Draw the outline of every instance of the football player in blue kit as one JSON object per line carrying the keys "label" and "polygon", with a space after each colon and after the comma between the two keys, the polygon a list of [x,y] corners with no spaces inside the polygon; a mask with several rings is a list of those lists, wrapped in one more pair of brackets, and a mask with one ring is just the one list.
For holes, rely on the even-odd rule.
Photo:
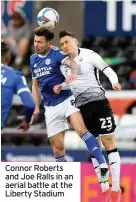
{"label": "football player in blue kit", "polygon": [[30,91],[27,85],[25,78],[20,71],[16,71],[12,68],[8,66],[9,63],[11,58],[10,51],[10,50],[6,43],[2,42],[1,43],[1,128],[3,128],[6,119],[9,111],[12,105],[12,102],[13,96],[16,92],[19,95],[24,105],[25,110],[25,114],[26,114],[25,118],[22,122],[18,127],[18,129],[23,129],[21,130],[26,131],[29,129],[31,118],[35,108],[35,103],[32,96]]}
{"label": "football player in blue kit", "polygon": [[102,154],[98,143],[94,136],[88,131],[83,121],[82,117],[78,108],[73,105],[74,97],[71,90],[65,90],[60,92],[60,94],[54,94],[53,87],[59,83],[64,83],[65,79],[60,69],[61,64],[69,64],[72,70],[74,70],[74,64],[76,67],[76,63],[71,61],[71,62],[67,61],[67,56],[64,55],[59,48],[52,46],[52,41],[54,37],[54,32],[42,26],[35,29],[34,32],[34,42],[35,54],[32,55],[30,59],[30,66],[32,74],[32,92],[36,105],[34,116],[40,113],[39,112],[40,98],[42,94],[44,100],[45,112],[45,116],[47,129],[47,133],[50,140],[51,145],[53,149],[53,152],[57,162],[66,162],[65,154],[64,139],[64,134],[65,130],[69,129],[67,119],[68,117],[75,130],[85,143],[88,149],[96,158],[100,164],[101,176],[102,181],[107,181],[109,173],[108,172],[108,168]]}

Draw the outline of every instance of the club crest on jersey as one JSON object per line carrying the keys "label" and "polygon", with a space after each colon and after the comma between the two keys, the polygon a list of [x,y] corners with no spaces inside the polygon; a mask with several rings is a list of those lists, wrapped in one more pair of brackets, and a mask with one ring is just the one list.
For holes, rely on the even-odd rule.
{"label": "club crest on jersey", "polygon": [[46,59],[45,62],[46,65],[48,65],[52,62],[51,61],[50,59]]}

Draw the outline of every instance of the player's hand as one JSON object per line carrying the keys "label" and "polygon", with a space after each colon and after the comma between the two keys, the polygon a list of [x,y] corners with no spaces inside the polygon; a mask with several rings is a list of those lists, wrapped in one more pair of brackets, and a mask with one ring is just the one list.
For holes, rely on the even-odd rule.
{"label": "player's hand", "polygon": [[59,94],[62,89],[62,86],[61,85],[57,85],[53,87],[53,89],[54,93]]}
{"label": "player's hand", "polygon": [[68,76],[67,74],[66,81],[68,83],[70,83],[76,79],[76,75],[74,74],[69,74]]}
{"label": "player's hand", "polygon": [[40,113],[40,109],[39,108],[35,108],[35,110],[32,116],[30,124],[33,124],[34,120]]}
{"label": "player's hand", "polygon": [[28,124],[25,120],[21,122],[17,128],[17,129],[22,131],[23,132],[24,132],[28,130],[30,126],[29,122]]}
{"label": "player's hand", "polygon": [[112,88],[116,91],[120,91],[121,89],[121,85],[118,83],[114,84],[113,83]]}

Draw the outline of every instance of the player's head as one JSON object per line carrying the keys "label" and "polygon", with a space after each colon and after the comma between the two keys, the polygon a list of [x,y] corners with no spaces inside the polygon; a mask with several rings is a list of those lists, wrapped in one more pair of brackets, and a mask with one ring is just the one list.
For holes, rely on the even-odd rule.
{"label": "player's head", "polygon": [[52,41],[54,37],[54,33],[53,31],[48,29],[43,26],[39,27],[34,30],[34,44],[35,52],[42,55],[45,55],[48,51],[52,44]]}
{"label": "player's head", "polygon": [[11,55],[10,50],[8,46],[5,42],[1,42],[1,62],[4,64],[8,65],[11,59]]}
{"label": "player's head", "polygon": [[64,53],[68,54],[69,55],[76,51],[78,47],[78,41],[74,35],[74,34],[71,33],[66,30],[63,30],[59,32],[59,36],[60,46]]}

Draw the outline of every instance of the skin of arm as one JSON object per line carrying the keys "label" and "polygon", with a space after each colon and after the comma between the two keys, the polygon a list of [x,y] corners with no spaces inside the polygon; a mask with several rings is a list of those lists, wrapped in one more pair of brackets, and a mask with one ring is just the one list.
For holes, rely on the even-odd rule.
{"label": "skin of arm", "polygon": [[63,64],[64,64],[70,67],[71,71],[70,70],[70,74],[67,75],[66,80],[67,83],[71,83],[74,79],[75,81],[78,71],[78,66],[76,62],[72,59],[70,57],[68,58],[65,60],[64,60]]}
{"label": "skin of arm", "polygon": [[32,117],[31,121],[31,125],[32,124],[36,116],[39,115],[40,112],[39,105],[40,107],[41,97],[39,86],[38,80],[37,79],[33,79],[32,82],[32,93],[36,106],[35,105],[35,110]]}

